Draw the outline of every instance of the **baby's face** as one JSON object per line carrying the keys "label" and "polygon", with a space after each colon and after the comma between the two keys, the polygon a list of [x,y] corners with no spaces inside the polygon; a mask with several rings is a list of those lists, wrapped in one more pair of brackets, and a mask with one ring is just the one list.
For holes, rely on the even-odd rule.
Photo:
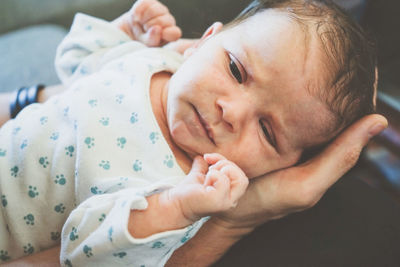
{"label": "baby's face", "polygon": [[298,160],[304,148],[327,141],[332,136],[326,130],[330,117],[330,113],[324,104],[311,94],[309,88],[315,88],[323,76],[319,43],[313,38],[305,39],[305,34],[295,22],[291,22],[285,14],[270,10],[255,15],[243,23],[218,33],[209,30],[207,37],[186,60],[172,77],[169,84],[166,112],[169,130],[174,142],[190,156],[213,152],[220,153],[240,166],[249,177],[254,177],[295,164]]}

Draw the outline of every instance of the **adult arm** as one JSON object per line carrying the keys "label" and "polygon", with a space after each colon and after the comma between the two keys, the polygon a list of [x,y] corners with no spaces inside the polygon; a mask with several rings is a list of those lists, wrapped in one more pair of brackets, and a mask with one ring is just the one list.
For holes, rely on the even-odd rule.
{"label": "adult arm", "polygon": [[362,149],[367,143],[369,139],[379,133],[388,125],[385,118],[377,114],[364,117],[346,130],[319,155],[303,164],[263,176],[251,181],[248,190],[235,209],[220,216],[211,218],[191,240],[175,252],[168,262],[166,266],[207,266],[216,262],[227,250],[244,236],[252,231],[258,226],[271,220],[279,218],[289,214],[310,208],[316,204],[326,191],[333,184],[356,163]]}
{"label": "adult arm", "polygon": [[[10,119],[10,104],[11,100],[13,100],[15,96],[15,92],[8,92],[6,93],[1,93],[0,96],[0,127],[6,122]],[[65,87],[61,85],[54,85],[52,86],[48,86],[38,92],[38,102],[40,103],[44,102],[49,98],[54,95],[56,95],[60,93],[65,90]]]}
{"label": "adult arm", "polygon": [[6,267],[23,267],[21,266],[27,267],[31,266],[50,267],[60,266],[59,260],[60,246],[57,246],[50,249],[25,257],[15,260],[11,262],[5,263],[1,266]]}

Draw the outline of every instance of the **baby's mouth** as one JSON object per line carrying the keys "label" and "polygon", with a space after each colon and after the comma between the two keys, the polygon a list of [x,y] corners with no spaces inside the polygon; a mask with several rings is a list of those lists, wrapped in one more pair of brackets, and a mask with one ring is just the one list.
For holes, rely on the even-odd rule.
{"label": "baby's mouth", "polygon": [[200,122],[204,129],[207,134],[207,135],[211,142],[215,145],[215,143],[212,129],[204,119],[195,107],[192,105],[198,117]]}

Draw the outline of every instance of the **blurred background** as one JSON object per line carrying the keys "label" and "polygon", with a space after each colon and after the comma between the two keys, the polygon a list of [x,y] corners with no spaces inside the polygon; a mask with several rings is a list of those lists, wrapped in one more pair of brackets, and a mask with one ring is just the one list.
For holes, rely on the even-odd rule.
{"label": "blurred background", "polygon": [[[0,0],[0,49],[1,53],[0,62],[0,91],[11,91],[21,87],[40,83],[51,85],[60,83],[53,68],[55,51],[58,44],[66,34],[76,12],[83,12],[108,20],[112,20],[130,8],[134,2],[129,0]],[[377,42],[380,74],[379,85],[378,111],[384,114],[389,119],[390,127],[366,148],[358,164],[352,171],[351,176],[361,179],[379,190],[383,191],[400,203],[400,31],[399,0],[336,0],[337,3],[347,10],[366,29],[373,35]],[[169,8],[172,14],[176,17],[177,23],[183,29],[184,37],[191,38],[199,37],[205,29],[215,21],[229,22],[251,1],[237,0],[162,0]]]}

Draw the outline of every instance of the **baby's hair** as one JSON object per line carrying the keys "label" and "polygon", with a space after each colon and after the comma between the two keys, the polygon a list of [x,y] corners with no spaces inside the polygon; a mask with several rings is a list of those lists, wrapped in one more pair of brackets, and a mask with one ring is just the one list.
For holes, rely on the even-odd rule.
{"label": "baby's hair", "polygon": [[[377,83],[377,66],[376,49],[373,41],[364,31],[345,11],[329,0],[255,0],[248,6],[230,23],[226,27],[232,27],[244,21],[251,16],[268,9],[275,9],[283,12],[296,21],[307,34],[317,34],[327,59],[325,64],[330,80],[325,83],[325,88],[312,89],[321,100],[325,102],[335,118],[334,128],[335,135],[355,121],[364,116],[375,112]],[[308,150],[315,152],[316,148],[309,148],[302,157],[308,158]]]}

